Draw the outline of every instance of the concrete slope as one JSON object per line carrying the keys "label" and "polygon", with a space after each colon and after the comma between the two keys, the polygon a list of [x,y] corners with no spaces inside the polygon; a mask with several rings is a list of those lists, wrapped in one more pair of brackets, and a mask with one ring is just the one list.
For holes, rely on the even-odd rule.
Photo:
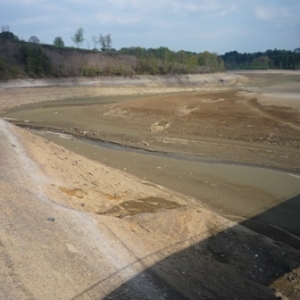
{"label": "concrete slope", "polygon": [[[96,223],[89,214],[69,209],[53,203],[43,192],[41,188],[49,179],[43,175],[39,168],[27,155],[11,125],[0,119],[0,262],[0,299],[73,299],[101,299],[124,282],[129,280],[138,273],[137,268],[129,266],[129,254],[118,244],[118,240],[108,236],[108,231],[103,223],[103,230],[99,229]],[[152,284],[145,278],[144,282],[139,281],[136,287],[140,296],[150,295],[152,299],[159,299],[160,292],[153,282]],[[103,281],[97,290],[97,295],[80,294],[94,284]]]}

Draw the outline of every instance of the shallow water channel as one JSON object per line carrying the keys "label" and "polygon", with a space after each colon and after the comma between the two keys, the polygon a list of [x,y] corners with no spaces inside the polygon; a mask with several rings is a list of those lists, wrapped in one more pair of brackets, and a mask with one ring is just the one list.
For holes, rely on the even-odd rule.
{"label": "shallow water channel", "polygon": [[232,220],[240,222],[251,220],[258,224],[275,225],[300,237],[300,174],[263,167],[222,162],[198,157],[175,154],[157,153],[123,147],[119,145],[93,141],[85,139],[79,139],[69,135],[44,131],[33,131],[33,132],[74,152],[112,167],[125,171],[150,182],[167,187],[197,199],[205,206]]}

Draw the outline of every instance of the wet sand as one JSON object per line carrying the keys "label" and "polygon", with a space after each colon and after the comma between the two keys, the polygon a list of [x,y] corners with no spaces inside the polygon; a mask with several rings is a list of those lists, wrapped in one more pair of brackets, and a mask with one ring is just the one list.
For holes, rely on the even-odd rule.
{"label": "wet sand", "polygon": [[[77,139],[69,135],[39,131],[35,132],[48,140],[59,144],[74,152],[117,169],[125,171],[147,181],[164,186],[196,199],[205,207],[229,219],[239,222],[253,217],[294,197],[299,197],[300,179],[300,174],[272,168],[233,163],[228,163],[196,157],[189,155],[174,156],[163,153],[157,155],[150,153],[140,153],[132,148],[114,150],[112,146],[107,148],[96,146],[95,142],[84,139]],[[300,237],[299,227],[300,211],[300,202],[294,208],[293,217],[285,215],[285,213],[274,215],[273,225],[279,227]],[[269,224],[269,220],[260,219],[260,222]],[[263,234],[265,230],[255,229]],[[289,222],[285,222],[288,216]]]}

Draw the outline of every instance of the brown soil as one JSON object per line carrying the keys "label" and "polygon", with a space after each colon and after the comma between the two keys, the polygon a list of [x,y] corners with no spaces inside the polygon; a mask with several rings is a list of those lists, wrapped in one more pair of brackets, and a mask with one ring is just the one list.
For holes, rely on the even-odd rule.
{"label": "brown soil", "polygon": [[[276,202],[236,224],[206,209],[208,204],[156,184],[87,159],[64,148],[0,120],[0,140],[1,228],[0,233],[1,295],[3,299],[257,299],[300,299],[300,267],[299,218],[293,221],[298,209],[300,186],[293,185],[294,194],[285,201]],[[299,86],[299,73],[281,74],[242,73],[250,80],[243,88],[236,86],[212,85],[203,88],[186,86],[173,90],[169,87],[154,86],[152,92],[189,92],[139,98],[97,98],[86,100],[62,100],[58,103],[50,102],[4,114],[16,122],[34,126],[52,127],[79,135],[110,140],[135,147],[206,157],[213,157],[230,161],[249,162],[293,171],[290,181],[297,180],[300,167],[299,146]],[[1,110],[23,103],[38,102],[47,99],[49,92],[61,99],[70,97],[67,88],[7,88],[1,88]],[[272,226],[276,210],[285,213],[285,222],[296,224],[295,231],[280,231],[282,238]],[[112,88],[76,87],[70,89],[71,95],[92,96]],[[243,226],[255,228],[260,225],[260,219],[269,220],[264,230],[271,238],[255,233]],[[143,93],[149,87],[119,87],[119,93]],[[236,177],[236,189],[252,195],[248,187],[241,187]],[[193,171],[189,175],[199,189],[201,178],[194,177]],[[230,193],[224,184],[215,194]],[[283,77],[282,94],[278,92],[278,83]],[[209,191],[216,187],[207,184],[203,181]],[[273,201],[265,192],[266,199]]]}
{"label": "brown soil", "polygon": [[[234,80],[230,77],[216,80],[204,75],[195,75],[183,86],[169,87],[169,82],[149,88],[152,82],[144,78],[146,86],[133,88],[132,86],[114,88],[108,87],[50,87],[39,88],[38,95],[35,88],[18,89],[18,88],[5,89],[1,107],[6,109],[21,103],[40,102],[44,100],[71,98],[70,100],[54,101],[28,106],[14,113],[3,114],[4,116],[15,119],[15,123],[31,126],[41,126],[59,129],[76,135],[115,142],[135,147],[181,153],[190,153],[203,156],[265,165],[299,171],[300,167],[299,151],[300,147],[300,102],[298,81],[300,74],[296,72],[292,74],[265,74],[249,73],[249,79],[242,79]],[[156,96],[131,96],[138,94],[147,94],[151,91]],[[205,79],[209,84],[195,86],[195,82],[201,83]],[[227,86],[220,84],[220,80],[235,84]],[[239,83],[249,81],[242,89],[238,89]],[[109,96],[115,94],[130,96],[113,97]],[[284,92],[278,93],[278,85]],[[132,84],[140,81],[135,79]],[[106,84],[113,84],[110,80]]]}

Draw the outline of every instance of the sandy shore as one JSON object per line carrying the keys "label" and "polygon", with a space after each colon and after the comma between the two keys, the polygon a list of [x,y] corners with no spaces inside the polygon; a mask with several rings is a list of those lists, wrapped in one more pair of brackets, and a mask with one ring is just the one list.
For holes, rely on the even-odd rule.
{"label": "sandy shore", "polygon": [[[231,298],[258,299],[299,298],[300,258],[296,235],[288,245],[254,233],[243,226],[247,222],[255,225],[262,218],[274,216],[274,210],[289,211],[293,217],[293,207],[298,201],[298,189],[293,183],[294,196],[250,216],[238,225],[208,210],[206,202],[162,186],[142,176],[136,177],[125,172],[129,166],[121,166],[122,171],[84,157],[8,123],[0,119],[1,179],[1,212],[0,248],[1,278],[1,298],[8,299],[121,299],[225,299]],[[163,147],[159,141],[166,129],[166,123],[158,123],[152,128],[162,126],[164,130],[155,132],[155,140],[149,128],[157,121],[150,115],[143,124],[144,115],[139,110],[139,104],[151,111],[154,99],[143,99],[100,104],[96,98],[96,106],[84,106],[79,102],[80,109],[95,111],[103,116],[101,126],[111,127],[112,113],[130,110],[125,119],[132,122],[120,122],[128,132],[126,137],[119,128],[119,139],[130,144],[146,143],[158,148]],[[1,87],[1,111],[17,105],[45,100],[54,97],[61,99],[61,110],[51,104],[45,108],[29,107],[31,121],[35,110],[40,109],[39,115],[47,125],[48,111],[54,112],[51,116],[60,115],[69,102],[64,100],[67,95],[79,97],[99,96],[101,88],[73,87],[67,92],[66,87],[52,88],[48,87],[30,88]],[[297,156],[297,139],[295,144],[283,145],[271,144]],[[298,127],[297,117],[282,124],[291,128],[291,140]],[[179,109],[183,113],[198,108],[192,100]],[[199,176],[195,167],[189,175],[199,188]],[[210,185],[206,189],[216,191],[215,196],[228,190]],[[214,99],[202,94],[200,99],[210,101],[224,99],[219,95]],[[143,130],[144,125],[150,136],[144,134],[141,140],[134,140]],[[166,112],[161,118],[166,118],[168,110],[173,108],[164,97]],[[262,105],[269,99],[265,94],[257,100]],[[281,160],[276,161],[288,168],[290,160]],[[278,102],[272,104],[273,111],[277,112],[276,105],[281,109],[282,105]],[[204,178],[201,188],[208,184],[216,184]],[[136,129],[133,121],[137,118],[141,128]],[[215,89],[227,90],[228,86],[218,85]],[[24,111],[13,112],[24,119]],[[294,111],[298,109],[295,98],[292,102]],[[135,93],[142,93],[146,87],[139,87]],[[204,88],[206,93],[213,88],[213,84]],[[243,187],[236,177],[237,190]],[[245,145],[246,141],[237,141],[235,145]],[[261,149],[267,145],[257,143],[256,147]],[[172,129],[174,120],[167,116]],[[187,153],[191,153],[195,148],[188,149],[184,144]],[[290,178],[290,182],[298,177],[295,173]],[[118,138],[107,131],[107,137]],[[156,93],[170,88],[157,88]],[[255,77],[253,81],[257,86],[260,81]],[[296,88],[289,80],[289,89]],[[175,169],[161,175],[173,174]],[[120,87],[122,93],[130,89]],[[164,166],[155,162],[155,168]],[[288,241],[289,234],[281,239]],[[252,94],[255,87],[249,85]],[[218,146],[226,147],[225,141]],[[213,103],[222,104],[226,100]],[[194,140],[187,136],[186,141]]]}

